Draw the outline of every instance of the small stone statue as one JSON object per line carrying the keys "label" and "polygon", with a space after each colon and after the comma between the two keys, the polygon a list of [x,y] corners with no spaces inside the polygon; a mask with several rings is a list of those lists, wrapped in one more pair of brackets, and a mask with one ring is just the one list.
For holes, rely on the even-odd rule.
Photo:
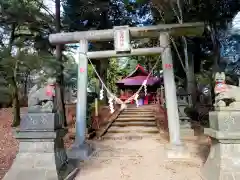
{"label": "small stone statue", "polygon": [[218,83],[224,83],[226,78],[225,73],[223,72],[217,72],[215,75],[215,82]]}
{"label": "small stone statue", "polygon": [[55,95],[55,89],[56,79],[54,78],[48,78],[47,83],[46,83],[41,87],[39,89],[39,85],[35,85],[30,91],[28,97],[28,112],[52,112],[53,110],[53,99]]}
{"label": "small stone statue", "polygon": [[215,78],[216,82],[215,91],[216,96],[215,97],[215,102],[214,106],[217,108],[225,107],[234,108],[240,108],[240,96],[239,91],[240,93],[240,87],[231,85],[225,84],[225,75],[222,71],[221,73],[216,73]]}
{"label": "small stone statue", "polygon": [[239,150],[240,148],[240,121],[238,121],[240,114],[240,87],[236,86],[229,85],[224,82],[225,75],[219,73],[221,78],[218,77],[215,89],[215,93],[217,94],[215,98],[215,110],[209,112],[209,128],[204,128],[204,134],[211,137],[211,146],[209,155],[206,161],[201,170],[203,179],[208,180],[230,180],[240,179],[239,172],[240,164],[235,162],[240,162]]}
{"label": "small stone statue", "polygon": [[[216,97],[215,99],[216,103],[215,101],[215,106],[224,107],[228,106],[233,107],[235,107],[238,103],[240,106],[240,87],[236,86],[228,85],[225,86],[227,87],[226,91],[220,92]],[[226,102],[229,101],[231,102],[227,105]]]}

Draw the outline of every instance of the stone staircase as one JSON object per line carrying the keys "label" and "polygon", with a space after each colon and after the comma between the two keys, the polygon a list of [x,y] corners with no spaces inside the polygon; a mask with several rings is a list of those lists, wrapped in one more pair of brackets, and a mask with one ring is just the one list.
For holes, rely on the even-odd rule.
{"label": "stone staircase", "polygon": [[155,117],[153,110],[150,106],[142,106],[137,108],[135,107],[130,107],[123,111],[118,117],[112,125],[104,136],[104,140],[106,138],[122,138],[133,137],[131,138],[137,137],[141,138],[150,137],[159,137],[159,132],[156,124]]}

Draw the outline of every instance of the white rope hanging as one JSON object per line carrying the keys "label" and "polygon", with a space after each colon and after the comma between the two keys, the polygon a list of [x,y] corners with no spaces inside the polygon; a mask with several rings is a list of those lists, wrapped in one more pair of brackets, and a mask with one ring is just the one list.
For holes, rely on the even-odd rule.
{"label": "white rope hanging", "polygon": [[[160,56],[157,61],[146,78],[143,82],[141,86],[138,90],[137,92],[127,99],[128,100],[123,101],[120,99],[114,94],[110,91],[104,83],[97,71],[92,62],[85,53],[79,52],[80,53],[84,54],[90,63],[92,67],[98,78],[102,84],[102,88],[100,92],[100,99],[103,98],[103,89],[104,87],[107,92],[107,93],[111,99],[109,104],[109,108],[111,103],[111,108],[110,110],[111,112],[114,111],[113,105],[112,101],[114,100],[117,102],[115,103],[121,104],[122,109],[127,107],[126,104],[130,102],[134,99],[135,100],[136,102],[137,107],[139,106],[138,101],[136,101],[135,99],[138,98],[139,94],[139,93],[142,89],[144,86],[144,82],[146,86],[146,83],[147,81],[153,72],[153,71],[156,67],[160,59]],[[166,47],[168,47],[167,45]]]}
{"label": "white rope hanging", "polygon": [[137,107],[139,107],[138,99],[139,95],[137,93],[134,98],[136,106]]}
{"label": "white rope hanging", "polygon": [[104,97],[104,93],[103,84],[102,87],[100,91],[100,95],[99,99],[102,100],[103,100]]}
{"label": "white rope hanging", "polygon": [[146,83],[147,85],[147,80],[144,80],[143,84],[144,88],[145,96],[147,96],[147,87]]}
{"label": "white rope hanging", "polygon": [[108,99],[109,107],[111,114],[114,113],[113,99],[113,97],[111,95]]}

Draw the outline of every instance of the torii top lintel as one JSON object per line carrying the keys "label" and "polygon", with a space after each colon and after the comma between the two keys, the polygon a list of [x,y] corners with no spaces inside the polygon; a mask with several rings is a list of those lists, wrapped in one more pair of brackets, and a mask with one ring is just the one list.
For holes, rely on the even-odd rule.
{"label": "torii top lintel", "polygon": [[[135,27],[129,27],[129,31],[132,38],[148,38],[146,37],[154,38],[158,38],[159,36],[159,32],[167,32],[174,36],[201,36],[204,30],[204,23],[200,22],[195,22],[195,23],[173,24],[161,24],[153,26]],[[53,44],[65,44],[78,43],[81,39],[85,39],[91,41],[105,41],[112,40],[114,36],[114,29],[108,29],[104,30],[98,30],[84,31],[74,32],[62,33],[50,34],[49,39],[50,43]]]}

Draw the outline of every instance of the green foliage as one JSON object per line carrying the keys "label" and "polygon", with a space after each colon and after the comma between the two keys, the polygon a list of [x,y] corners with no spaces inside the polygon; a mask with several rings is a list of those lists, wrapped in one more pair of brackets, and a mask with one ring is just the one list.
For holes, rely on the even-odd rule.
{"label": "green foliage", "polygon": [[[139,4],[143,4],[149,2],[146,0],[136,0],[135,3]],[[132,1],[128,0],[124,0],[124,2],[126,5],[133,4]]]}
{"label": "green foliage", "polygon": [[197,84],[206,85],[212,84],[212,81],[211,74],[209,74],[205,72],[206,73],[200,73],[195,75],[196,77],[196,81],[199,83]]}
{"label": "green foliage", "polygon": [[0,10],[1,14],[0,21],[0,25],[4,30],[4,34],[10,35],[14,31],[14,41],[21,39],[22,45],[26,46],[30,44],[34,46],[38,50],[42,49],[48,51],[50,50],[50,46],[46,35],[53,31],[52,27],[54,20],[52,16],[44,13],[40,10],[47,8],[43,4],[41,0],[40,1],[30,0],[0,0]]}
{"label": "green foliage", "polygon": [[[88,114],[87,121],[88,127],[91,127],[92,124],[91,119],[92,117],[91,116],[93,112],[94,114],[95,110],[95,101],[89,101],[88,110]],[[104,101],[102,101],[98,99],[98,106],[99,108],[103,106],[105,104]]]}
{"label": "green foliage", "polygon": [[[63,0],[64,16],[63,20],[64,28],[68,30],[69,31],[77,31],[87,30],[90,28],[98,28],[96,29],[103,28],[101,27],[107,28],[109,20],[107,14],[106,14],[108,10],[109,6],[109,0],[97,0],[99,1],[91,0],[87,1],[83,0]],[[87,25],[83,22],[87,20]]]}
{"label": "green foliage", "polygon": [[[53,31],[51,27],[54,20],[51,15],[43,13],[41,10],[45,8],[42,1],[28,0],[0,0],[0,26],[2,35],[0,41],[0,74],[9,88],[9,96],[11,97],[10,102],[12,101],[13,112],[14,116],[13,125],[17,127],[20,123],[20,98],[19,96],[20,92],[19,87],[26,87],[23,84],[33,71],[38,72],[45,67],[52,63],[53,55],[53,50],[49,44],[46,35]],[[58,67],[54,62],[52,68],[57,69]],[[50,57],[47,65],[46,57]],[[7,96],[1,96],[0,98],[7,98]]]}
{"label": "green foliage", "polygon": [[74,58],[71,54],[66,54],[68,55],[64,55],[64,58],[67,60],[64,60],[64,86],[67,87],[72,88],[77,87],[77,75],[78,67],[76,62]]}
{"label": "green foliage", "polygon": [[111,58],[109,62],[109,65],[107,71],[107,87],[112,91],[110,92],[117,93],[117,90],[116,83],[120,78],[118,63],[116,58]]}
{"label": "green foliage", "polygon": [[96,92],[97,82],[98,84],[98,77],[97,79],[96,74],[91,64],[89,64],[88,67],[88,87],[92,92]]}

